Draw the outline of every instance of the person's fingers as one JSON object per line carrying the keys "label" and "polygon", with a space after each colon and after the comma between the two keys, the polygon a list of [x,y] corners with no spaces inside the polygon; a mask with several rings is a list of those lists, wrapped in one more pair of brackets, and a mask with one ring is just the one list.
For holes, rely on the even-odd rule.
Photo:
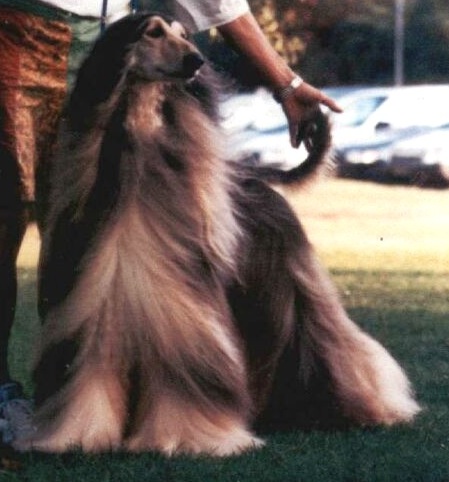
{"label": "person's fingers", "polygon": [[334,112],[339,113],[343,112],[343,109],[332,99],[324,95],[323,95],[321,99],[320,98],[320,103],[326,106],[331,110]]}
{"label": "person's fingers", "polygon": [[289,127],[290,143],[293,148],[297,148],[299,145],[298,138],[298,134],[299,126],[297,122],[289,121]]}
{"label": "person's fingers", "polygon": [[298,89],[298,92],[297,92],[299,100],[307,104],[312,104],[317,103],[322,104],[326,106],[331,110],[337,113],[344,111],[334,100],[326,95],[321,91],[309,84],[304,82]]}
{"label": "person's fingers", "polygon": [[293,148],[297,148],[301,142],[299,138],[299,134],[303,127],[307,125],[308,121],[321,103],[336,113],[342,112],[342,108],[331,98],[326,95],[318,89],[307,83],[303,83],[295,92],[294,95],[290,96],[283,100],[282,105],[288,121],[290,143]]}
{"label": "person's fingers", "polygon": [[316,105],[309,105],[299,104],[295,101],[291,102],[284,103],[284,109],[288,122],[291,147],[298,148],[301,142],[300,132],[303,132],[305,127],[308,123],[308,119],[310,119],[316,109]]}

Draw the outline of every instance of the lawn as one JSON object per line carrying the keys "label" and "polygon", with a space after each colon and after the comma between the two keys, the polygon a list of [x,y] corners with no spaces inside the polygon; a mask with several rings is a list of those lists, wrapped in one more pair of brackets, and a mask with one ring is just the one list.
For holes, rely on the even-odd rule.
{"label": "lawn", "polygon": [[[275,434],[268,437],[266,447],[259,451],[223,460],[182,458],[166,459],[156,454],[84,456],[80,454],[61,456],[30,454],[21,457],[21,470],[0,472],[0,480],[95,482],[111,481],[168,482],[175,481],[222,482],[375,482],[405,481],[416,482],[449,482],[449,191],[375,185],[370,183],[329,179],[297,192],[291,191],[286,194],[302,220],[323,261],[330,270],[352,317],[390,349],[409,374],[424,410],[412,425],[389,428],[360,429],[334,433],[322,432]],[[20,255],[20,299],[11,352],[11,361],[14,372],[31,392],[29,369],[33,341],[38,329],[34,300],[35,293],[37,234],[31,227]]]}

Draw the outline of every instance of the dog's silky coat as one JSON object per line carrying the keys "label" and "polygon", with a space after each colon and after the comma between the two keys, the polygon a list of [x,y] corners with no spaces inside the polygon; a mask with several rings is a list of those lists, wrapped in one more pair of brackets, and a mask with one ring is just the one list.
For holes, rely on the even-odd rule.
{"label": "dog's silky coat", "polygon": [[[113,450],[203,453],[221,456],[245,451],[262,443],[252,430],[358,424],[390,424],[411,420],[419,409],[411,394],[408,379],[386,350],[349,320],[326,273],[322,270],[296,217],[281,196],[262,181],[225,161],[210,83],[200,55],[179,24],[153,14],[135,14],[116,23],[101,37],[82,67],[68,109],[51,178],[52,186],[43,236],[40,266],[40,309],[44,322],[35,372],[37,410],[33,437],[17,442],[19,448],[58,452],[77,448],[93,452]],[[313,149],[324,151],[327,141]]]}

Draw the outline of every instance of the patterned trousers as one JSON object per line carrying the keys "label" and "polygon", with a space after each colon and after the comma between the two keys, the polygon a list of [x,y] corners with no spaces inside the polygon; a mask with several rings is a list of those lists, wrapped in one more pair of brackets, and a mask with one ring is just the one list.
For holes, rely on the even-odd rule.
{"label": "patterned trousers", "polygon": [[[27,11],[1,5],[0,1],[0,210],[15,209],[21,203],[34,201],[36,192],[36,175],[47,172],[55,141],[59,121],[68,90],[73,82],[78,67],[100,31],[99,19],[84,18],[47,6],[31,9]],[[37,1],[29,4],[36,5]]]}

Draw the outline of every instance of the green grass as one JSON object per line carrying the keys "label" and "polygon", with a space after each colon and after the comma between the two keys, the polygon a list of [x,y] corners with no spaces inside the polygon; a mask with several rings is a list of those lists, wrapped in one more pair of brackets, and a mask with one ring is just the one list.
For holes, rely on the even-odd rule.
{"label": "green grass", "polygon": [[[345,305],[354,319],[390,349],[409,374],[424,410],[412,425],[389,428],[359,429],[340,432],[320,432],[276,434],[267,437],[267,445],[262,450],[223,460],[183,457],[167,459],[156,454],[131,455],[121,454],[89,456],[78,454],[59,456],[27,454],[22,457],[22,469],[15,472],[0,472],[0,481],[19,480],[35,482],[79,481],[200,482],[375,482],[449,482],[449,214],[448,191],[422,191],[332,180],[304,195],[290,194],[291,202],[300,213],[304,223],[341,292]],[[31,347],[38,329],[34,303],[35,287],[35,270],[29,257],[24,256],[20,273],[21,294],[11,353],[11,361],[14,371],[31,391],[29,368]],[[392,242],[380,242],[379,230],[384,238]]]}

